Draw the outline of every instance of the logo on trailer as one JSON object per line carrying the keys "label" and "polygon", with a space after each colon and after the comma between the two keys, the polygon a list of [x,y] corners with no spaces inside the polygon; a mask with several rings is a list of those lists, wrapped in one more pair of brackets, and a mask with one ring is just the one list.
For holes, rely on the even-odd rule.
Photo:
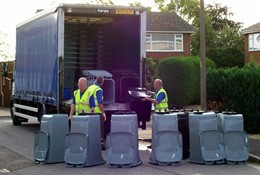
{"label": "logo on trailer", "polygon": [[97,9],[97,12],[100,13],[108,13],[111,12],[107,9]]}
{"label": "logo on trailer", "polygon": [[117,9],[116,12],[116,14],[126,14],[133,15],[134,14],[134,10],[124,9]]}

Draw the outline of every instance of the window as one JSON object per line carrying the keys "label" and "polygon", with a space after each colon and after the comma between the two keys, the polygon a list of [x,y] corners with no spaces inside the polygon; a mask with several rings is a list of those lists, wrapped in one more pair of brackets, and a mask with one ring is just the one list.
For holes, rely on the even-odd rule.
{"label": "window", "polygon": [[163,51],[183,51],[183,35],[181,34],[164,34],[155,33],[151,34],[147,34],[146,37],[146,50],[149,51]]}
{"label": "window", "polygon": [[260,49],[260,33],[256,33],[254,34],[249,34],[248,42],[249,42],[248,46],[249,46],[248,50],[251,51],[259,51]]}

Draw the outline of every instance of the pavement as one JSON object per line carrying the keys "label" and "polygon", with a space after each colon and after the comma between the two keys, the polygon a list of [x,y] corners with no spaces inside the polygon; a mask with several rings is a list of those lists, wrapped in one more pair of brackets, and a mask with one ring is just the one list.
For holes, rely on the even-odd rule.
{"label": "pavement", "polygon": [[[253,161],[257,163],[260,163],[260,134],[248,134],[249,138],[248,142],[249,146],[249,161]],[[151,140],[152,127],[151,129],[152,124],[151,122],[147,122],[146,126],[146,130],[142,130],[141,128],[138,129],[139,139],[140,140],[146,142]],[[5,117],[10,116],[10,112],[9,108],[5,107],[0,107],[0,117]]]}

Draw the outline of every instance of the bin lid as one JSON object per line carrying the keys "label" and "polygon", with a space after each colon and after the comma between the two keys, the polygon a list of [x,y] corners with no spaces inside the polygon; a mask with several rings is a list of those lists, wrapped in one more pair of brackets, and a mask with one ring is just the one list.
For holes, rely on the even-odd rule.
{"label": "bin lid", "polygon": [[112,78],[112,74],[105,70],[83,70],[82,73],[84,76],[94,78],[99,77],[97,76],[102,76],[104,78]]}
{"label": "bin lid", "polygon": [[143,89],[139,87],[132,87],[128,89],[128,93],[133,97],[136,98],[140,98],[151,97],[151,95],[148,91]]}

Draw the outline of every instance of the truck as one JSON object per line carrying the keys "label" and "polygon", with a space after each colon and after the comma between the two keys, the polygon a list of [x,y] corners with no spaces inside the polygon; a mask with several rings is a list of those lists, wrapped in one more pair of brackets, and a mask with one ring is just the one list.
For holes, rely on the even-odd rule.
{"label": "truck", "polygon": [[146,9],[143,7],[135,7],[107,5],[68,4],[64,3],[50,9],[41,11],[31,18],[17,25],[16,30],[16,55],[14,73],[13,90],[10,107],[11,117],[14,125],[19,125],[23,122],[27,122],[31,118],[37,118],[39,122],[44,114],[69,113],[71,100],[73,96],[73,92],[77,87],[77,82],[80,77],[87,77],[88,83],[92,84],[96,76],[103,76],[105,80],[103,88],[105,110],[108,116],[119,111],[126,111],[131,109],[131,97],[128,92],[129,87],[143,87],[145,83],[146,33]]}

